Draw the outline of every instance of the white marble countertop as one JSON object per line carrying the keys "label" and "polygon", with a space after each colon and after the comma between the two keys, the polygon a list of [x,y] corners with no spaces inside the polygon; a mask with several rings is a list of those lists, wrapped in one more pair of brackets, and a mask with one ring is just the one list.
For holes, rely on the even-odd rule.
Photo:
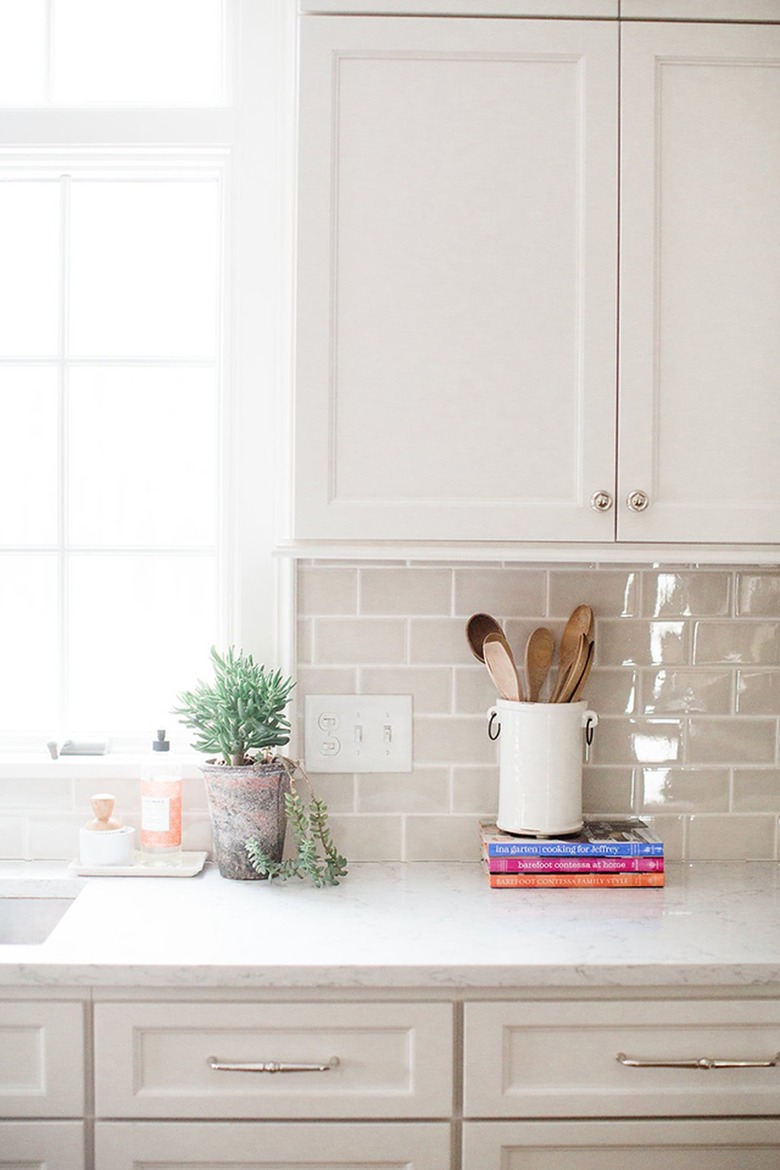
{"label": "white marble countertop", "polygon": [[44,893],[53,879],[64,892],[81,885],[81,893],[44,944],[0,946],[1,987],[340,988],[508,989],[649,987],[686,989],[726,987],[780,992],[780,866],[771,862],[668,864],[665,888],[604,890],[490,890],[478,863],[355,864],[341,886],[319,890],[298,882],[283,884],[223,880],[214,868],[188,879],[97,877],[76,879],[64,865],[0,862],[0,886]]}

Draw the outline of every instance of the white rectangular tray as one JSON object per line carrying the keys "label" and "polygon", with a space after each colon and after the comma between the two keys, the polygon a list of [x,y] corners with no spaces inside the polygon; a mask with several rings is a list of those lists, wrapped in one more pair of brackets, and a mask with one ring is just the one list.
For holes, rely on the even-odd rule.
{"label": "white rectangular tray", "polygon": [[82,866],[77,858],[71,862],[68,869],[81,876],[151,877],[161,877],[178,878],[194,876],[202,870],[208,855],[205,851],[188,852],[183,850],[180,864],[176,866],[161,864],[141,863],[140,854],[136,853],[135,863],[130,866]]}

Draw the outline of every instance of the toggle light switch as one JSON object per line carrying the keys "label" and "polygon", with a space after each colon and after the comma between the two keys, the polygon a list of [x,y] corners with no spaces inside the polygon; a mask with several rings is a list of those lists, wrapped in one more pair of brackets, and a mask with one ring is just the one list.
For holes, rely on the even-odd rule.
{"label": "toggle light switch", "polygon": [[305,735],[305,760],[313,772],[410,772],[412,768],[412,695],[307,695],[305,701],[304,729]]}

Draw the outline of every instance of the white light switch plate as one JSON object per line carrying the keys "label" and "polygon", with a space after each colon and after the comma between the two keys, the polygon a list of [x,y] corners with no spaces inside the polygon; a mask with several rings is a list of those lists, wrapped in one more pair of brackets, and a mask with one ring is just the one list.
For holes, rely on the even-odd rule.
{"label": "white light switch plate", "polygon": [[346,773],[351,772],[412,772],[412,697],[408,695],[307,695],[305,699],[305,760],[307,769],[312,772]]}

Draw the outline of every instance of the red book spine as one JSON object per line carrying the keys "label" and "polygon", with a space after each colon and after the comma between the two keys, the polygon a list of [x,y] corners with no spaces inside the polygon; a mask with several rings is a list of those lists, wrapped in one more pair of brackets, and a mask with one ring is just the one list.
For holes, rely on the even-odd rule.
{"label": "red book spine", "polygon": [[664,873],[560,873],[554,874],[488,873],[489,885],[494,888],[617,888],[660,887],[664,885]]}

